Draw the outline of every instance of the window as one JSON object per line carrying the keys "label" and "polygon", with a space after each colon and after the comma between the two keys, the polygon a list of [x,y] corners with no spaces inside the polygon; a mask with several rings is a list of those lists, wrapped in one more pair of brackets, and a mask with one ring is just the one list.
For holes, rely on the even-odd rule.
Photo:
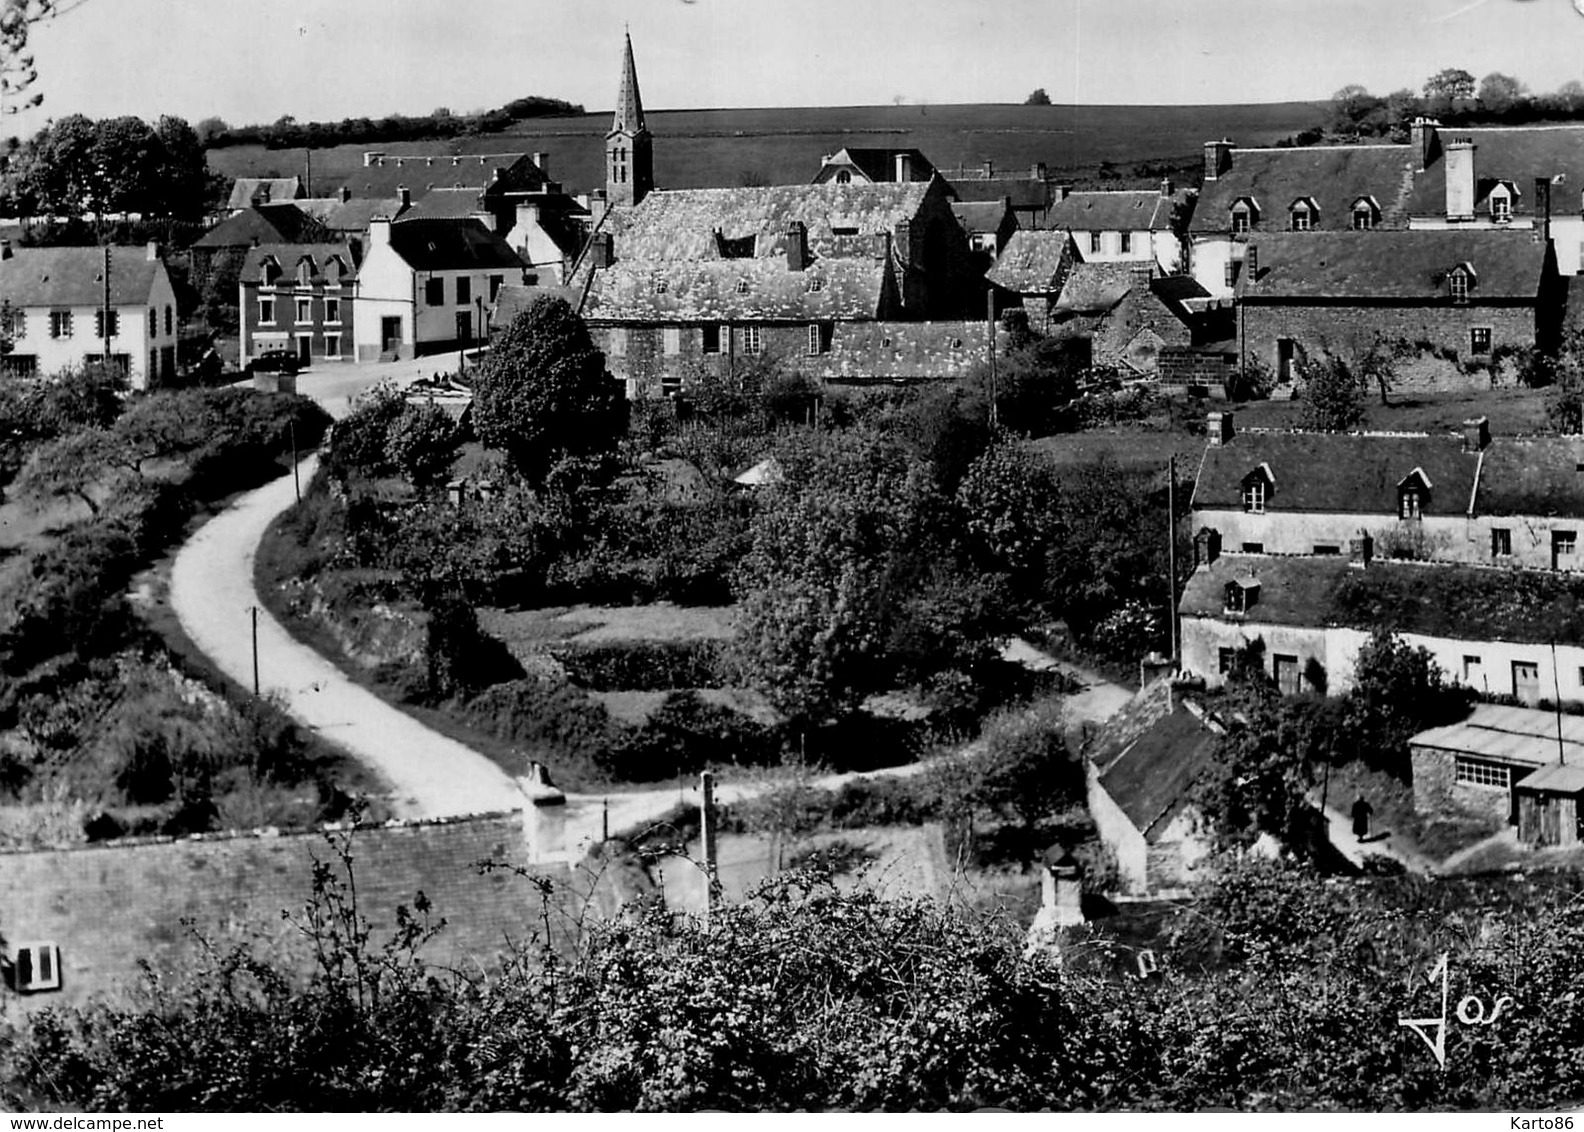
{"label": "window", "polygon": [[17,946],[12,964],[12,987],[19,993],[31,993],[48,990],[57,990],[61,987],[60,954],[58,946],[52,943],[31,943]]}
{"label": "window", "polygon": [[717,324],[706,324],[701,329],[701,349],[704,354],[721,354],[721,327]]}
{"label": "window", "polygon": [[165,309],[165,334],[168,336],[175,334],[174,323],[174,313],[172,305],[167,305]]}
{"label": "window", "polygon": [[300,323],[312,323],[312,299],[300,298],[295,300],[295,322]]}
{"label": "window", "polygon": [[1294,231],[1309,231],[1312,227],[1312,214],[1310,208],[1305,204],[1299,203],[1290,210],[1290,228]]}
{"label": "window", "polygon": [[499,275],[491,275],[489,278],[489,298],[491,302],[495,301],[498,295],[500,289],[503,284],[503,276]]}
{"label": "window", "polygon": [[1315,544],[1312,553],[1317,556],[1331,556],[1340,554],[1340,544]]}
{"label": "window", "polygon": [[1263,542],[1250,542],[1246,541],[1241,544],[1242,553],[1259,554],[1264,554]]}
{"label": "window", "polygon": [[1354,205],[1352,216],[1352,228],[1359,231],[1374,229],[1376,222],[1375,208],[1369,202],[1361,201]]}
{"label": "window", "polygon": [[841,184],[850,184],[852,180],[852,175],[849,169],[841,169],[836,173],[835,178],[836,183]]}
{"label": "window", "polygon": [[1470,331],[1470,349],[1472,354],[1490,354],[1492,345],[1492,327],[1473,327]]}
{"label": "window", "polygon": [[1473,686],[1483,686],[1482,660],[1480,656],[1474,655],[1463,655],[1462,660],[1462,678],[1464,683]]}
{"label": "window", "polygon": [[275,298],[261,296],[259,300],[259,322],[263,324],[273,324],[275,320]]}
{"label": "window", "polygon": [[823,291],[824,285],[824,279],[820,276],[811,276],[808,282],[808,291],[811,293],[818,293]]}
{"label": "window", "polygon": [[298,286],[307,287],[311,285],[314,268],[312,260],[304,256],[297,264],[296,275],[296,282]]}
{"label": "window", "polygon": [[1496,190],[1490,198],[1490,211],[1492,220],[1498,223],[1505,223],[1510,222],[1512,215],[1510,198],[1504,190]]}
{"label": "window", "polygon": [[342,336],[338,333],[327,333],[324,338],[325,344],[325,357],[330,358],[338,358],[342,356]]}
{"label": "window", "polygon": [[430,306],[443,306],[445,301],[444,288],[444,280],[439,278],[429,278],[425,284],[425,303]]}
{"label": "window", "polygon": [[1120,232],[1120,251],[1123,253],[1131,253],[1132,233],[1127,231]]}
{"label": "window", "polygon": [[662,332],[663,340],[663,350],[666,355],[674,356],[681,353],[681,331],[679,327],[665,327]]}
{"label": "window", "polygon": [[38,373],[38,356],[12,353],[8,355],[0,356],[0,376],[9,379],[22,379],[31,380],[36,378]]}
{"label": "window", "polygon": [[743,349],[745,354],[752,355],[758,355],[762,353],[763,346],[761,329],[758,325],[744,326],[742,332]]}
{"label": "window", "polygon": [[820,323],[810,323],[807,329],[808,339],[807,344],[807,353],[811,356],[816,356],[824,353],[826,349],[826,338],[825,329]]}
{"label": "window", "polygon": [[1243,234],[1249,232],[1251,225],[1251,218],[1249,210],[1245,207],[1241,206],[1234,209],[1231,215],[1231,226],[1233,234]]}
{"label": "window", "polygon": [[260,264],[260,282],[262,286],[270,287],[275,285],[281,274],[281,269],[278,263],[272,258],[267,258]]}
{"label": "window", "polygon": [[1511,530],[1507,528],[1493,528],[1491,532],[1491,552],[1493,557],[1507,557],[1512,555],[1512,549]]}
{"label": "window", "polygon": [[1404,520],[1417,520],[1422,518],[1422,499],[1420,487],[1416,485],[1401,488],[1399,494],[1399,517]]}
{"label": "window", "polygon": [[9,330],[13,340],[21,340],[27,337],[27,319],[25,311],[19,308],[13,308]]}
{"label": "window", "polygon": [[337,298],[328,298],[324,299],[325,321],[331,324],[339,324],[341,320],[341,300]]}
{"label": "window", "polygon": [[1251,579],[1238,579],[1226,583],[1224,590],[1224,612],[1229,615],[1244,614],[1258,601],[1259,591],[1259,583]]}
{"label": "window", "polygon": [[458,305],[464,305],[472,302],[471,279],[466,277],[459,277],[456,281],[456,301]]}
{"label": "window", "polygon": [[738,294],[746,294],[749,290],[749,284],[747,280],[739,280],[736,285],[736,290]]}
{"label": "window", "polygon": [[1553,553],[1558,556],[1570,556],[1576,554],[1577,544],[1577,535],[1576,531],[1557,530],[1552,532]]}
{"label": "window", "polygon": [[1256,476],[1244,481],[1242,496],[1245,513],[1261,514],[1265,513],[1267,494],[1266,490],[1267,485],[1264,479]]}
{"label": "window", "polygon": [[1511,788],[1511,769],[1509,765],[1492,760],[1459,754],[1454,758],[1454,779],[1457,784],[1507,791]]}
{"label": "window", "polygon": [[1090,232],[1089,243],[1089,249],[1091,254],[1099,254],[1102,249],[1102,239],[1100,231]]}
{"label": "window", "polygon": [[1451,300],[1455,303],[1467,303],[1469,299],[1469,280],[1467,274],[1460,269],[1451,273],[1448,277],[1448,289]]}
{"label": "window", "polygon": [[1233,669],[1236,662],[1238,649],[1227,647],[1220,647],[1218,651],[1218,673],[1222,675],[1229,674]]}
{"label": "window", "polygon": [[117,337],[119,333],[119,312],[115,310],[109,310],[108,331],[106,327],[105,313],[103,309],[95,310],[95,338]]}
{"label": "window", "polygon": [[158,335],[158,308],[150,308],[148,312],[148,337],[152,338]]}
{"label": "window", "polygon": [[345,265],[339,256],[331,256],[326,262],[323,270],[324,282],[326,287],[338,288],[341,284],[342,278],[345,273]]}
{"label": "window", "polygon": [[664,279],[659,279],[654,282],[653,291],[656,294],[665,294],[668,290],[668,281]]}

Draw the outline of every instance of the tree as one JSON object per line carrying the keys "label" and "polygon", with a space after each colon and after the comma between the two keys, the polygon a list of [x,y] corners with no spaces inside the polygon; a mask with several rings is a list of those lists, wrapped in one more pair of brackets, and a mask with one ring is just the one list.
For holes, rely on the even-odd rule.
{"label": "tree", "polygon": [[444,410],[433,404],[408,405],[389,425],[386,442],[386,456],[390,463],[402,471],[416,487],[430,487],[448,473],[459,444],[458,430],[451,418]]}
{"label": "tree", "polygon": [[514,320],[497,339],[476,376],[473,410],[474,428],[484,445],[504,452],[523,474],[536,482],[562,455],[589,455],[613,449],[625,430],[625,404],[620,385],[606,373],[604,355],[594,347],[585,323],[564,300],[543,298]]}
{"label": "tree", "polygon": [[1471,99],[1475,96],[1476,84],[1474,76],[1467,71],[1459,68],[1446,68],[1427,79],[1423,89],[1425,101],[1444,106],[1450,106],[1458,101]]}
{"label": "tree", "polygon": [[1412,778],[1407,741],[1417,732],[1462,718],[1468,708],[1468,689],[1449,683],[1429,650],[1409,645],[1391,629],[1378,628],[1357,655],[1354,685],[1343,699],[1343,724],[1351,749],[1361,752],[1367,764],[1408,782]]}
{"label": "tree", "polygon": [[1006,440],[985,452],[969,467],[955,495],[964,530],[980,564],[990,569],[1002,571],[1036,588],[1043,579],[1047,556],[1061,526],[1061,489],[1049,461],[1021,445]]}
{"label": "tree", "polygon": [[1329,432],[1345,432],[1357,427],[1365,418],[1363,387],[1358,374],[1342,359],[1327,355],[1317,360],[1305,361],[1301,370],[1304,379],[1302,424],[1305,429]]}
{"label": "tree", "polygon": [[107,429],[88,428],[49,442],[36,449],[23,467],[14,485],[17,497],[42,508],[59,499],[77,499],[84,503],[94,516],[99,516],[102,505],[92,490],[101,486],[112,466],[125,463],[125,450],[119,438]]}
{"label": "tree", "polygon": [[1306,857],[1313,847],[1314,813],[1307,796],[1316,778],[1315,768],[1329,756],[1332,728],[1327,726],[1325,702],[1316,698],[1294,699],[1281,697],[1268,685],[1244,684],[1236,696],[1235,711],[1224,714],[1233,721],[1222,739],[1211,767],[1194,787],[1194,795],[1220,844],[1247,849],[1264,833],[1274,837],[1292,852]]}
{"label": "tree", "polygon": [[1536,352],[1528,383],[1534,386],[1549,386],[1546,404],[1547,418],[1553,428],[1566,435],[1584,434],[1584,333],[1574,331],[1568,335],[1553,357]]}
{"label": "tree", "polygon": [[201,146],[208,148],[221,136],[229,132],[232,128],[224,119],[214,116],[199,119],[194,128],[196,136]]}
{"label": "tree", "polygon": [[353,474],[375,477],[388,473],[391,461],[389,446],[390,429],[405,410],[406,402],[403,393],[389,382],[383,382],[368,390],[357,399],[351,412],[333,427],[327,465],[332,474],[344,482]]}
{"label": "tree", "polygon": [[1329,127],[1336,133],[1350,135],[1376,132],[1372,129],[1366,130],[1364,125],[1384,107],[1384,101],[1359,84],[1350,84],[1335,92],[1331,98]]}
{"label": "tree", "polygon": [[1369,347],[1359,354],[1354,364],[1354,371],[1361,386],[1377,388],[1382,406],[1390,405],[1389,396],[1396,382],[1396,365],[1391,351],[1378,337]]}
{"label": "tree", "polygon": [[1039,824],[1072,805],[1083,803],[1085,790],[1083,762],[1072,754],[1065,741],[1066,721],[1060,701],[1046,701],[1032,710],[1020,706],[1010,709],[987,723],[982,733],[983,752],[971,759],[967,767],[972,777],[971,800],[1016,818],[1031,835]]}
{"label": "tree", "polygon": [[4,91],[3,100],[8,107],[29,108],[38,106],[44,99],[38,92],[24,99],[24,94],[37,79],[32,56],[26,52],[31,31],[36,24],[73,10],[87,0],[4,0],[0,13],[0,90]]}
{"label": "tree", "polygon": [[153,131],[156,144],[154,189],[150,202],[157,214],[185,220],[199,220],[204,212],[209,179],[209,172],[199,134],[185,119],[165,114],[160,117]]}
{"label": "tree", "polygon": [[1525,101],[1528,93],[1525,84],[1513,77],[1499,72],[1492,72],[1481,79],[1478,89],[1478,99],[1484,111],[1497,115],[1505,114]]}
{"label": "tree", "polygon": [[1024,105],[1029,106],[1051,106],[1051,99],[1043,88],[1037,88],[1029,94],[1025,100]]}

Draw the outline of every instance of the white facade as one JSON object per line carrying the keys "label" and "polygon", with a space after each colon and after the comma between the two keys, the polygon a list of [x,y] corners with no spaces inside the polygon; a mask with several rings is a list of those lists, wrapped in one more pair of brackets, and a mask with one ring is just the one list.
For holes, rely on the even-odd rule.
{"label": "white facade", "polygon": [[1165,274],[1175,274],[1182,269],[1182,244],[1176,234],[1169,231],[1152,231],[1141,229],[1128,231],[1075,229],[1070,231],[1082,259],[1086,262],[1155,262]]}
{"label": "white facade", "polygon": [[523,258],[529,272],[537,276],[536,284],[544,286],[560,286],[566,282],[566,256],[560,247],[541,225],[539,207],[531,202],[517,205],[515,226],[503,237],[508,245]]}
{"label": "white facade", "polygon": [[1190,247],[1189,268],[1193,277],[1213,298],[1231,298],[1235,289],[1228,279],[1228,264],[1243,262],[1245,246],[1227,234],[1193,236]]}

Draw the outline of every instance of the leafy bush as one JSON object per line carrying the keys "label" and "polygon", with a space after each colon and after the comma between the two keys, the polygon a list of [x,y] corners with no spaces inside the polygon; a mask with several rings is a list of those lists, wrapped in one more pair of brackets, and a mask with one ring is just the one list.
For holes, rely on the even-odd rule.
{"label": "leafy bush", "polygon": [[352,474],[375,477],[391,471],[390,431],[406,410],[405,398],[392,384],[381,383],[359,397],[350,413],[334,425],[326,466],[333,475],[344,481]]}
{"label": "leafy bush", "polygon": [[682,773],[693,773],[712,765],[774,763],[782,754],[782,742],[778,729],[767,727],[728,707],[710,703],[691,690],[672,691],[641,726],[626,728],[621,738],[599,760],[600,766],[613,780],[627,782],[654,782]]}
{"label": "leafy bush", "polygon": [[542,762],[553,763],[559,758],[575,761],[592,769],[617,740],[618,733],[606,710],[580,690],[562,681],[531,676],[490,686],[462,704],[463,719],[472,726],[528,749],[525,754]]}
{"label": "leafy bush", "polygon": [[432,486],[447,475],[459,445],[459,431],[448,414],[436,405],[409,405],[388,425],[385,452],[388,463],[403,473],[416,487]]}
{"label": "leafy bush", "polygon": [[654,691],[718,686],[722,682],[723,648],[717,641],[639,641],[564,645],[551,649],[552,654],[581,686],[601,691]]}

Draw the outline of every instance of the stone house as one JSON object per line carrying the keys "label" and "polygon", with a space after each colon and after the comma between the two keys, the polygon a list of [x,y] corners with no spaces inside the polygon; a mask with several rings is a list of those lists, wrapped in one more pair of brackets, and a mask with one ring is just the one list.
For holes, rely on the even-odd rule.
{"label": "stone house", "polygon": [[319,362],[351,362],[355,357],[356,259],[349,243],[333,244],[261,244],[248,251],[239,275],[240,364],[244,366],[262,354],[279,351],[291,353],[304,367]]}
{"label": "stone house", "polygon": [[1115,262],[1138,262],[1157,266],[1164,274],[1174,274],[1183,269],[1185,261],[1181,232],[1192,201],[1189,193],[1178,191],[1170,180],[1162,180],[1158,190],[1069,191],[1058,187],[1046,221],[1049,227],[1070,231],[1078,253],[1088,263]]}
{"label": "stone house", "polygon": [[107,335],[110,363],[140,392],[175,379],[178,329],[175,291],[158,245],[102,247],[14,247],[7,241],[0,241],[0,298],[11,305],[12,351],[0,358],[0,370],[6,377],[27,379],[50,376],[65,369],[105,361]]}
{"label": "stone house", "polygon": [[1056,316],[1056,305],[1074,265],[1082,261],[1070,236],[1066,231],[1020,229],[1012,237],[985,277],[996,291],[997,308],[1020,307],[1026,311],[1031,328],[1041,333],[1047,332]]}
{"label": "stone house", "polygon": [[1140,375],[1156,375],[1163,350],[1200,346],[1225,334],[1216,312],[1205,305],[1210,299],[1190,276],[1161,276],[1152,260],[1114,260],[1095,263],[1073,262],[1055,301],[1049,309],[1048,330],[1071,335],[1088,342],[1091,361]]}
{"label": "stone house", "polygon": [[298,202],[285,202],[251,207],[235,212],[207,231],[189,249],[193,285],[201,288],[213,279],[225,284],[229,275],[239,270],[249,248],[259,244],[323,243],[335,240],[330,230]]}
{"label": "stone house", "polygon": [[[1469,814],[1526,827],[1524,840],[1566,844],[1578,841],[1578,774],[1584,770],[1584,718],[1527,708],[1478,703],[1466,720],[1417,733],[1409,742],[1415,810],[1438,816]],[[1535,810],[1545,809],[1552,798],[1556,798],[1547,831],[1538,830]],[[1524,795],[1528,795],[1529,822],[1521,821]],[[1568,822],[1559,821],[1563,808],[1570,811]]]}
{"label": "stone house", "polygon": [[1121,892],[1133,897],[1188,887],[1203,874],[1197,867],[1210,852],[1210,840],[1191,794],[1196,781],[1211,764],[1222,728],[1198,706],[1177,695],[1168,679],[1162,677],[1144,689],[1106,724],[1085,754],[1088,808],[1100,837],[1117,861]]}
{"label": "stone house", "polygon": [[1230,411],[1209,414],[1208,438],[1191,503],[1194,526],[1227,550],[1276,555],[1343,555],[1355,540],[1370,537],[1376,556],[1566,572],[1584,570],[1578,542],[1584,530],[1584,437],[1492,437],[1485,417],[1466,422],[1462,434],[1335,434],[1235,429]]}

